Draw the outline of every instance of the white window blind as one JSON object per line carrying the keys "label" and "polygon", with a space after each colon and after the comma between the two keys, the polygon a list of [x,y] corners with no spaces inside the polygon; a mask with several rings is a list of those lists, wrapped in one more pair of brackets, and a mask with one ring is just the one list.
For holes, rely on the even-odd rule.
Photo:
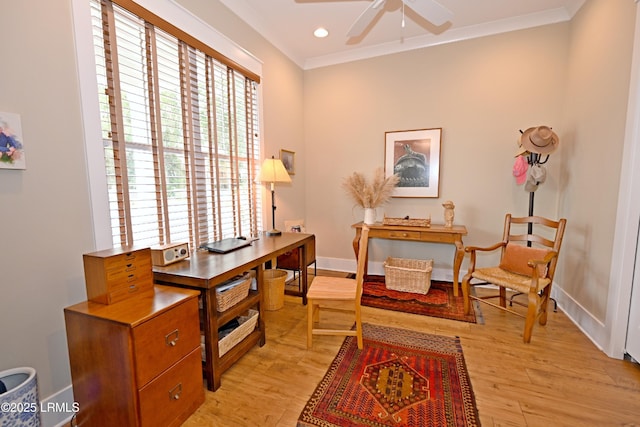
{"label": "white window blind", "polygon": [[108,185],[113,245],[149,245],[188,241],[193,248],[205,242],[240,235],[256,235],[259,231],[261,212],[260,186],[255,182],[260,158],[257,82],[241,70],[227,63],[218,55],[207,53],[173,34],[144,17],[135,14],[109,0],[91,0],[94,46],[96,58],[104,152]]}

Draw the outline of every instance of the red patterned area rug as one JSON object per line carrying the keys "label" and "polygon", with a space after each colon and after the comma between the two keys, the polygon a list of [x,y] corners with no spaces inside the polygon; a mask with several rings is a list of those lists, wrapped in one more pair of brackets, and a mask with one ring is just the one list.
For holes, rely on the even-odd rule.
{"label": "red patterned area rug", "polygon": [[474,397],[459,339],[376,325],[363,324],[364,349],[359,351],[355,337],[347,337],[334,360],[300,415],[297,426],[351,427],[355,426],[434,427],[439,426],[456,427],[480,425]]}
{"label": "red patterned area rug", "polygon": [[367,275],[363,285],[362,305],[378,308],[422,315],[475,323],[483,323],[480,310],[475,301],[471,304],[472,308],[468,315],[464,315],[463,299],[461,289],[459,289],[459,296],[455,297],[453,291],[453,284],[449,282],[432,281],[428,294],[422,294],[397,291],[385,288],[385,276]]}

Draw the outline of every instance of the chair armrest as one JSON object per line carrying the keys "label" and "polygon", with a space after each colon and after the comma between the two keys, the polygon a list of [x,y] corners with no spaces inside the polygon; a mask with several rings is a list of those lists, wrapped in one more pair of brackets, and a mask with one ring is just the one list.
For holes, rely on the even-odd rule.
{"label": "chair armrest", "polygon": [[558,253],[554,251],[549,251],[549,253],[542,259],[532,259],[528,260],[528,264],[531,268],[536,267],[540,265],[546,265],[550,263],[552,259],[558,256]]}
{"label": "chair armrest", "polygon": [[468,246],[465,247],[465,252],[486,251],[492,251],[502,247],[506,246],[506,242],[500,242],[488,247]]}
{"label": "chair armrest", "polygon": [[[542,259],[532,259],[528,260],[527,265],[532,268],[530,291],[532,293],[538,292],[538,279],[541,278],[547,277],[548,273],[548,265],[552,259],[558,256],[558,253],[554,251],[549,251],[546,256]],[[544,273],[541,277],[539,267],[541,266],[546,266]]]}
{"label": "chair armrest", "polygon": [[506,242],[500,242],[488,247],[468,246],[465,247],[465,252],[470,253],[470,257],[468,269],[468,275],[469,277],[476,268],[476,251],[493,251],[499,248],[506,246]]}

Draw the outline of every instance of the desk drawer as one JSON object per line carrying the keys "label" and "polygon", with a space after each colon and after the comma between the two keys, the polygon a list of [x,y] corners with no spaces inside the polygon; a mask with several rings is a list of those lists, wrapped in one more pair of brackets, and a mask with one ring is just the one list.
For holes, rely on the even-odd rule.
{"label": "desk drawer", "polygon": [[457,237],[455,234],[449,233],[422,233],[422,240],[427,242],[440,243],[454,243],[457,241],[461,242],[461,238]]}
{"label": "desk drawer", "polygon": [[119,254],[104,258],[104,268],[107,270],[124,268],[129,265],[140,265],[144,263],[151,264],[151,254],[150,249],[144,249],[142,250],[136,250]]}
{"label": "desk drawer", "polygon": [[133,329],[134,351],[137,385],[141,387],[189,353],[195,348],[200,346],[199,314],[197,298],[192,298],[176,307],[138,326]]}
{"label": "desk drawer", "polygon": [[413,231],[399,230],[395,231],[389,230],[384,232],[384,236],[380,236],[383,238],[391,239],[414,240],[421,240],[421,233],[418,231]]}
{"label": "desk drawer", "polygon": [[141,427],[171,426],[178,426],[187,418],[190,413],[204,401],[204,392],[200,353],[199,346],[187,356],[151,382],[139,391]]}
{"label": "desk drawer", "polygon": [[152,281],[146,280],[148,281],[139,281],[121,285],[115,288],[104,296],[106,299],[106,304],[112,304],[121,301],[123,301],[135,295],[140,295],[154,292]]}
{"label": "desk drawer", "polygon": [[107,281],[114,282],[120,281],[124,279],[128,276],[132,274],[138,274],[147,273],[152,274],[152,268],[150,260],[145,260],[138,263],[128,263],[121,265],[116,266],[105,270],[105,277]]}

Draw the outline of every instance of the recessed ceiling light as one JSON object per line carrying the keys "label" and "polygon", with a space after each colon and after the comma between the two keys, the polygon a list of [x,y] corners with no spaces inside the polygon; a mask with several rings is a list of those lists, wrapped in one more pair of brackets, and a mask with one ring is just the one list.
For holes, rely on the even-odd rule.
{"label": "recessed ceiling light", "polygon": [[328,30],[322,27],[318,27],[314,32],[314,36],[320,38],[322,38],[327,37],[329,33]]}

